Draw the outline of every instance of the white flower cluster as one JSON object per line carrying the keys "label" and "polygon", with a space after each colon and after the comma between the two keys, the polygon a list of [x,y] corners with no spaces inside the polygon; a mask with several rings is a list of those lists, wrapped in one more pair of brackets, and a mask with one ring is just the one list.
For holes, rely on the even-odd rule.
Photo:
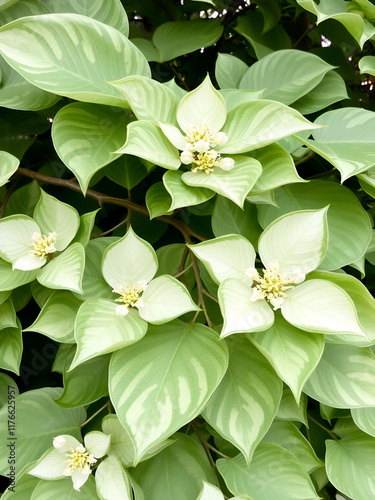
{"label": "white flower cluster", "polygon": [[213,147],[225,144],[228,140],[227,135],[223,132],[215,133],[211,131],[208,123],[202,123],[197,126],[186,126],[187,135],[183,138],[186,140],[186,145],[180,156],[181,162],[186,165],[195,164],[191,171],[194,172],[201,170],[208,174],[212,172],[215,166],[225,170],[232,170],[235,161],[231,158],[221,158],[220,154],[216,151]]}

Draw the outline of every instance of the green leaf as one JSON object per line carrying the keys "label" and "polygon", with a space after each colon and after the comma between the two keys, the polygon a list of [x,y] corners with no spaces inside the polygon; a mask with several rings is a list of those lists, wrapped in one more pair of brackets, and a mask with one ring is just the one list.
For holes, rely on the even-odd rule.
{"label": "green leaf", "polygon": [[48,481],[40,480],[33,492],[29,500],[49,500],[52,494],[54,498],[65,498],[71,500],[99,500],[99,497],[97,496],[94,478],[89,476],[89,477],[85,484],[81,486],[79,491],[74,489],[72,479],[69,477],[55,481]]}
{"label": "green leaf", "polygon": [[293,103],[293,108],[294,108],[304,115],[313,113],[321,110],[336,102],[349,98],[347,92],[345,82],[341,76],[334,71],[326,73],[320,83],[309,92]]}
{"label": "green leaf", "polygon": [[9,488],[4,492],[2,496],[2,500],[22,500],[26,498],[31,498],[32,493],[36,486],[40,481],[40,479],[32,476],[26,473],[22,473],[24,474],[18,476],[16,482],[15,487],[11,491]]}
{"label": "green leaf", "polygon": [[[31,83],[44,90],[79,100],[123,107],[127,104],[120,92],[106,82],[117,80],[131,74],[150,75],[149,67],[143,55],[125,36],[115,29],[90,18],[76,14],[51,14],[18,19],[0,28],[0,51],[10,65]],[[44,44],[45,39],[50,40],[48,45]]]}
{"label": "green leaf", "polygon": [[150,219],[164,215],[169,215],[173,213],[173,210],[170,210],[172,200],[170,196],[165,187],[163,182],[157,182],[148,189],[146,193],[146,206],[150,214]]}
{"label": "green leaf", "polygon": [[322,0],[318,5],[312,0],[297,0],[297,3],[310,12],[311,12],[317,16],[317,24],[330,19],[336,20],[342,24],[362,48],[365,42],[375,34],[375,30],[371,24],[366,20],[363,17],[359,12],[349,12],[347,8],[349,4],[340,0]]}
{"label": "green leaf", "polygon": [[151,447],[163,440],[200,413],[222,378],[227,368],[228,356],[226,345],[218,340],[217,334],[201,324],[186,324],[176,320],[160,327],[150,326],[146,337],[135,344],[115,353],[111,359],[109,380],[110,396],[120,421],[131,437],[135,450],[135,464],[139,461]]}
{"label": "green leaf", "polygon": [[223,197],[217,197],[217,198],[211,222],[213,231],[216,237],[223,236],[229,234],[238,234],[243,236],[251,242],[256,247],[261,232],[261,228],[257,220],[257,210],[255,205],[245,202],[243,210],[229,200]]}
{"label": "green leaf", "polygon": [[[209,20],[175,21],[162,24],[155,31],[152,39],[152,43],[148,41],[147,48],[146,56],[149,61],[163,62],[172,60],[181,55],[189,53],[199,49],[202,47],[207,47],[212,45],[221,37],[223,30],[220,19],[214,20]],[[131,39],[139,49],[143,50],[145,46],[144,39]]]}
{"label": "green leaf", "polygon": [[31,111],[35,111],[51,107],[59,101],[60,97],[52,93],[43,90],[32,84],[24,78],[16,71],[1,57],[0,59],[1,81],[0,105],[7,108],[12,109]]}
{"label": "green leaf", "polygon": [[142,306],[139,306],[139,313],[141,318],[150,323],[155,324],[161,324],[170,321],[187,312],[200,310],[192,300],[186,287],[180,282],[171,276],[165,275],[154,279],[148,285],[143,293],[142,297],[143,301]]}
{"label": "green leaf", "polygon": [[138,341],[145,335],[147,328],[147,323],[139,317],[138,311],[131,309],[125,317],[116,314],[116,310],[117,304],[103,299],[92,299],[83,303],[78,312],[75,325],[75,336],[77,344],[77,350],[73,361],[70,367],[70,371],[80,364],[97,356],[115,351],[123,347]]}
{"label": "green leaf", "polygon": [[284,273],[289,274],[297,270],[305,274],[317,268],[325,256],[328,241],[327,226],[327,207],[321,210],[311,211],[300,211],[285,215],[270,224],[261,235],[259,241],[259,254],[264,265],[268,268],[274,260],[277,260],[280,267]]}
{"label": "green leaf", "polygon": [[282,398],[277,413],[276,418],[282,420],[294,421],[303,423],[304,425],[308,426],[307,414],[306,413],[307,409],[307,405],[308,399],[305,393],[302,393],[299,404],[297,404],[294,396],[290,388],[284,385],[284,388]]}
{"label": "green leaf", "polygon": [[252,189],[251,194],[257,194],[272,190],[285,184],[307,182],[299,176],[295,168],[293,160],[291,156],[284,148],[277,144],[273,144],[257,150],[252,153],[252,156],[262,164],[262,173]]}
{"label": "green leaf", "polygon": [[[260,224],[265,228],[272,221],[284,214],[297,210],[312,209],[321,209],[329,205],[327,216],[328,233],[329,235],[326,255],[319,267],[326,270],[335,270],[356,260],[365,253],[371,238],[371,225],[368,216],[355,195],[347,187],[328,181],[314,180],[304,184],[298,184],[281,187],[275,191],[275,197],[278,207],[262,205],[258,209]],[[351,234],[350,243],[346,244],[348,234]]]}
{"label": "green leaf", "polygon": [[196,499],[202,487],[202,479],[210,482],[214,482],[214,477],[213,472],[203,448],[192,436],[179,433],[173,437],[177,437],[177,441],[154,457],[147,461],[139,465],[132,471],[132,475],[141,486],[147,500],[177,500],[189,500]]}
{"label": "green leaf", "polygon": [[212,279],[218,284],[229,278],[235,278],[250,286],[251,282],[244,272],[249,268],[254,267],[255,257],[255,252],[253,246],[244,237],[237,235],[227,235],[189,247],[193,252],[203,263]]}
{"label": "green leaf", "polygon": [[244,156],[233,156],[234,166],[229,172],[216,167],[208,176],[204,171],[190,172],[183,173],[182,178],[183,182],[191,186],[204,188],[208,188],[217,193],[231,200],[242,208],[247,195],[261,174],[262,169],[260,163],[255,159]]}
{"label": "green leaf", "polygon": [[258,91],[254,91],[235,89],[225,89],[220,91],[220,93],[225,100],[226,106],[228,112],[236,106],[246,102],[262,98],[263,90]]}
{"label": "green leaf", "polygon": [[258,333],[252,333],[249,337],[250,339],[271,364],[280,377],[291,389],[298,404],[299,402],[303,386],[311,373],[313,372],[320,359],[324,349],[324,336],[317,334],[307,333],[293,326],[284,320],[281,315],[275,313],[275,322],[268,330]]}
{"label": "green leaf", "polygon": [[140,157],[165,168],[174,170],[178,169],[181,163],[178,150],[173,146],[163,133],[158,124],[147,121],[131,122],[128,126],[128,134],[126,143],[115,153],[124,153]]}
{"label": "green leaf", "polygon": [[10,376],[4,373],[0,373],[0,408],[12,401],[19,395],[19,390],[16,383],[14,381]]}
{"label": "green leaf", "polygon": [[359,63],[358,63],[361,74],[366,73],[364,74],[369,74],[373,76],[375,76],[375,56],[365,56],[360,59]]}
{"label": "green leaf", "polygon": [[6,216],[19,214],[23,214],[32,217],[36,205],[40,197],[40,193],[41,191],[38,182],[35,180],[18,189],[12,193],[6,206],[4,214]]}
{"label": "green leaf", "polygon": [[323,403],[336,408],[352,408],[371,407],[375,406],[375,362],[374,355],[370,348],[361,348],[353,346],[326,344],[323,355],[318,365],[305,385],[304,390],[308,395]]}
{"label": "green leaf", "polygon": [[182,130],[187,131],[188,127],[195,127],[205,123],[209,123],[211,132],[216,132],[220,131],[226,120],[226,108],[224,99],[218,91],[214,88],[208,74],[204,81],[195,89],[184,96],[179,105],[177,111],[177,121]]}
{"label": "green leaf", "polygon": [[19,161],[16,157],[5,151],[0,151],[0,163],[1,167],[0,180],[0,187],[8,182],[10,177],[16,172],[19,165]]}
{"label": "green leaf", "polygon": [[[134,446],[129,435],[120,422],[116,414],[110,414],[103,418],[102,424],[103,432],[111,436],[111,444],[107,455],[113,455],[121,462],[123,466],[127,468],[131,467],[134,462],[135,454]],[[166,447],[171,445],[175,440],[169,439],[161,442],[151,448],[141,461],[147,460],[158,453]]]}
{"label": "green leaf", "polygon": [[226,133],[228,137],[228,141],[222,146],[216,148],[219,152],[232,153],[241,153],[250,151],[265,146],[297,132],[320,127],[311,123],[295,110],[284,105],[278,102],[267,100],[253,100],[239,105],[229,111],[222,132]]}
{"label": "green leaf", "polygon": [[230,491],[234,494],[244,494],[251,495],[254,500],[264,500],[266,491],[267,500],[318,500],[319,498],[307,473],[297,458],[287,450],[275,444],[262,444],[257,447],[250,465],[246,465],[242,456],[238,455],[232,459],[219,459],[216,464]]}
{"label": "green leaf", "polygon": [[1,277],[0,284],[0,292],[12,290],[18,287],[28,283],[34,280],[37,274],[38,270],[24,271],[18,270],[16,269],[12,270],[12,264],[0,259],[0,273]]}
{"label": "green leaf", "polygon": [[248,340],[237,336],[227,340],[229,351],[229,364],[228,369],[223,379],[215,391],[202,414],[205,419],[219,434],[237,447],[242,453],[247,463],[251,461],[254,451],[271,424],[276,414],[282,394],[282,383],[268,362],[251,344]]}
{"label": "green leaf", "polygon": [[0,330],[7,328],[13,328],[17,327],[16,312],[12,300],[9,298],[0,305]]}
{"label": "green leaf", "polygon": [[134,285],[139,281],[144,281],[147,283],[153,278],[156,272],[158,264],[156,255],[154,250],[150,244],[136,235],[130,227],[124,237],[112,244],[104,251],[102,265],[102,269],[103,275],[108,284],[113,288],[117,285],[127,286],[127,284]]}
{"label": "green leaf", "polygon": [[178,208],[200,204],[212,198],[215,194],[212,190],[204,187],[190,187],[187,183],[183,181],[182,176],[186,174],[179,170],[177,171],[167,171],[163,177],[163,183],[171,198],[171,202],[167,212],[172,211]]}
{"label": "green leaf", "polygon": [[97,492],[101,500],[112,500],[116,499],[129,500],[133,499],[130,480],[126,472],[118,460],[115,456],[109,456],[100,463],[95,476]]}
{"label": "green leaf", "polygon": [[83,406],[93,402],[108,394],[108,368],[110,359],[110,355],[100,356],[82,363],[73,370],[69,370],[70,365],[74,357],[75,351],[75,346],[73,346],[65,359],[63,377],[64,390],[60,396],[56,401],[59,405],[66,408]]}
{"label": "green leaf", "polygon": [[119,185],[131,190],[147,175],[147,170],[139,158],[132,156],[123,154],[120,158],[110,163],[105,169],[105,175],[112,181]]}
{"label": "green leaf", "polygon": [[44,305],[38,316],[34,322],[30,327],[24,329],[24,331],[38,332],[58,342],[69,343],[74,342],[74,324],[78,310],[82,302],[75,297],[70,291],[54,291]]}
{"label": "green leaf", "polygon": [[[84,421],[86,414],[84,408],[70,409],[63,409],[52,399],[60,395],[62,389],[46,387],[42,389],[32,390],[19,395],[17,399],[17,466],[20,472],[24,466],[41,457],[44,452],[51,447],[53,438],[66,432],[80,440],[80,431],[79,424]],[[9,471],[7,443],[8,431],[8,410],[7,406],[0,410],[0,430],[1,440],[0,469],[4,475]]]}
{"label": "green leaf", "polygon": [[326,467],[328,478],[334,486],[347,495],[358,500],[368,500],[373,494],[375,487],[375,482],[373,472],[373,468],[375,465],[375,438],[369,436],[361,432],[356,433],[338,441],[328,440],[326,443],[327,448],[326,461]]}
{"label": "green leaf", "polygon": [[167,122],[175,124],[177,107],[179,100],[172,90],[155,80],[141,76],[134,75],[118,81],[110,83],[125,96],[138,120],[146,120]]}
{"label": "green leaf", "polygon": [[308,474],[310,474],[315,470],[325,464],[320,460],[318,459],[312,446],[298,429],[290,422],[275,420],[262,441],[262,443],[274,443],[284,448],[292,453],[299,461],[303,466]]}
{"label": "green leaf", "polygon": [[95,222],[96,215],[100,209],[98,209],[91,212],[86,213],[80,216],[80,223],[79,228],[75,236],[72,241],[72,243],[78,242],[84,247],[86,247],[90,240],[91,232],[94,226]]}
{"label": "green leaf", "polygon": [[285,319],[290,323],[298,328],[311,332],[329,334],[333,333],[346,334],[356,334],[367,338],[359,323],[358,316],[353,302],[347,293],[337,285],[327,280],[312,279],[300,284],[287,292],[287,296],[285,301],[281,307],[281,311]]}
{"label": "green leaf", "polygon": [[17,325],[14,327],[1,328],[0,333],[0,368],[10,371],[18,375],[20,374],[20,366],[23,349],[22,336],[22,327],[18,319]]}
{"label": "green leaf", "polygon": [[314,141],[303,139],[296,136],[301,142],[317,153],[339,170],[341,175],[341,181],[343,182],[354,175],[359,174],[367,170],[375,164],[375,158],[374,147],[375,139],[371,132],[375,125],[375,113],[364,109],[348,107],[326,112],[318,117],[315,123],[325,127],[313,132]]}
{"label": "green leaf", "polygon": [[44,267],[40,271],[37,276],[39,283],[48,288],[59,289],[64,289],[82,293],[82,280],[85,263],[85,255],[83,246],[79,243],[74,243],[68,247],[65,251],[52,260]]}
{"label": "green leaf", "polygon": [[375,407],[368,407],[366,408],[356,408],[351,410],[352,417],[356,425],[362,430],[373,437],[375,437]]}
{"label": "green leaf", "polygon": [[85,195],[89,183],[95,173],[120,156],[120,153],[113,153],[123,145],[126,138],[126,127],[129,122],[127,115],[120,109],[86,103],[72,103],[62,108],[55,116],[52,128],[52,137],[55,149],[60,158],[76,177]]}
{"label": "green leaf", "polygon": [[203,488],[197,500],[224,500],[224,497],[222,492],[216,487],[204,481],[203,482]]}
{"label": "green leaf", "polygon": [[263,98],[273,100],[288,105],[298,100],[319,84],[325,74],[334,68],[317,56],[307,52],[296,50],[279,50],[264,57],[249,68],[240,82],[240,89],[258,90],[265,89],[263,93]]}
{"label": "green leaf", "polygon": [[232,55],[223,53],[219,53],[216,63],[215,70],[215,77],[221,89],[234,89],[239,88],[239,84],[244,75],[248,69],[248,65],[238,58]]}
{"label": "green leaf", "polygon": [[274,318],[274,314],[269,305],[265,300],[257,301],[251,301],[252,292],[251,287],[251,282],[245,284],[244,282],[237,279],[230,278],[223,281],[220,285],[218,295],[220,307],[224,320],[224,324],[220,334],[221,338],[226,337],[235,333],[248,332],[254,332],[266,330],[273,324]]}

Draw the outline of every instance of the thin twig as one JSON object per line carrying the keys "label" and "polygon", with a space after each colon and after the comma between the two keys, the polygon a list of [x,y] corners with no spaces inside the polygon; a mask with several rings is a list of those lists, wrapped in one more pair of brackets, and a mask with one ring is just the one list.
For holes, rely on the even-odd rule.
{"label": "thin twig", "polygon": [[191,262],[188,266],[181,271],[179,271],[175,274],[172,276],[176,278],[184,274],[190,269],[194,266],[193,265]]}
{"label": "thin twig", "polygon": [[315,152],[311,150],[311,151],[299,160],[298,159],[295,163],[295,166],[301,165],[307,161],[315,155]]}
{"label": "thin twig", "polygon": [[308,180],[323,178],[335,173],[338,173],[338,171],[334,168],[327,171],[316,174],[312,176],[308,177]]}
{"label": "thin twig", "polygon": [[85,426],[88,423],[101,412],[102,412],[107,406],[109,410],[109,400],[105,405],[98,410],[86,420],[86,421],[81,424],[80,425],[81,428]]}
{"label": "thin twig", "polygon": [[115,226],[108,230],[102,233],[92,236],[91,239],[99,238],[100,237],[105,236],[111,233],[120,227],[125,224],[127,224],[128,217],[127,217]]}
{"label": "thin twig", "polygon": [[307,418],[314,422],[317,425],[327,432],[335,441],[339,441],[339,440],[334,433],[333,433],[327,428],[311,416],[312,415],[307,414]]}
{"label": "thin twig", "polygon": [[216,465],[213,459],[210,451],[210,447],[207,442],[204,438],[203,436],[197,428],[196,424],[194,422],[190,422],[197,436],[201,442],[204,448],[214,473],[216,485],[220,490],[220,484],[218,480],[216,469]]}
{"label": "thin twig", "polygon": [[217,298],[216,298],[212,295],[204,288],[203,288],[202,292],[208,297],[212,300],[218,303],[219,302]]}

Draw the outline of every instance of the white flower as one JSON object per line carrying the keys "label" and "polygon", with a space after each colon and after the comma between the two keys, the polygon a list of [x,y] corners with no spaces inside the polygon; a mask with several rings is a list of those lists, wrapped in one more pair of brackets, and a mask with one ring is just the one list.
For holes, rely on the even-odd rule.
{"label": "white flower", "polygon": [[92,472],[92,467],[97,461],[97,459],[103,457],[108,449],[110,441],[110,437],[100,432],[94,432],[85,435],[85,447],[75,438],[69,435],[61,435],[54,438],[53,443],[54,448],[48,450],[38,463],[29,473],[30,474],[43,479],[56,479],[62,476],[71,476],[73,483],[73,488],[80,492],[80,487],[85,483]]}

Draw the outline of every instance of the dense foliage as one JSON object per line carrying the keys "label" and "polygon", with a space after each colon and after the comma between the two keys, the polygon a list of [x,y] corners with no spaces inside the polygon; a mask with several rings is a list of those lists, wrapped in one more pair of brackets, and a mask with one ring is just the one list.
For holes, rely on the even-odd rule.
{"label": "dense foliage", "polygon": [[117,500],[292,500],[339,499],[368,500],[375,497],[375,300],[375,242],[373,226],[375,189],[375,1],[369,0],[180,0],[0,0],[0,418],[0,473],[7,478],[2,500],[48,500],[55,498]]}

